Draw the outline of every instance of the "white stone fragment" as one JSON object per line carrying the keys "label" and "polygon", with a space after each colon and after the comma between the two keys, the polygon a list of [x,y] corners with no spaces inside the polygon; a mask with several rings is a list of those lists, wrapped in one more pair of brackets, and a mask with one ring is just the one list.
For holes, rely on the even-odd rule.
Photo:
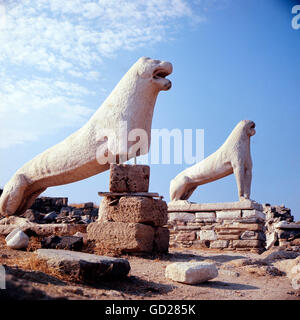
{"label": "white stone fragment", "polygon": [[241,210],[232,210],[228,211],[217,211],[216,216],[217,214],[217,219],[220,219],[225,220],[225,219],[229,220],[240,219],[241,217]]}
{"label": "white stone fragment", "polygon": [[213,279],[218,276],[218,271],[216,265],[212,263],[202,262],[177,262],[168,265],[166,269],[165,274],[166,278],[179,282],[187,284],[195,284],[207,281]]}
{"label": "white stone fragment", "polygon": [[28,247],[29,239],[29,238],[23,231],[19,229],[16,229],[10,233],[5,239],[7,246],[12,249],[24,249]]}
{"label": "white stone fragment", "polygon": [[198,232],[198,233],[200,240],[217,240],[217,235],[214,230],[202,230]]}
{"label": "white stone fragment", "polygon": [[257,218],[263,220],[265,220],[265,214],[263,212],[256,210],[242,210],[242,217],[245,218]]}

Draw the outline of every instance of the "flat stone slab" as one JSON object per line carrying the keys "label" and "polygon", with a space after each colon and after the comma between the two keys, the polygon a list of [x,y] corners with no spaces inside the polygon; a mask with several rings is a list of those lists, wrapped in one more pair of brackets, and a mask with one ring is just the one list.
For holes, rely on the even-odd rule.
{"label": "flat stone slab", "polygon": [[126,276],[130,270],[130,265],[127,259],[120,258],[116,258],[85,253],[66,250],[48,249],[37,249],[37,255],[39,259],[46,260],[49,267],[57,268],[61,272],[75,277],[84,282],[96,282],[106,277],[113,278],[118,278]]}
{"label": "flat stone slab", "polygon": [[12,216],[7,218],[0,220],[0,234],[5,236],[17,228],[24,232],[30,230],[38,235],[42,236],[59,235],[63,236],[64,235],[71,235],[77,232],[81,232],[86,233],[87,226],[83,224],[66,224],[62,223],[54,224],[41,224],[30,222],[28,219],[19,217]]}
{"label": "flat stone slab", "polygon": [[195,284],[208,281],[218,276],[218,271],[216,266],[214,263],[200,262],[178,262],[170,264],[166,267],[165,274],[166,278],[179,282],[187,284]]}
{"label": "flat stone slab", "polygon": [[285,221],[281,221],[275,224],[275,226],[276,229],[300,229],[300,222],[299,224],[295,223],[289,223]]}
{"label": "flat stone slab", "polygon": [[192,212],[211,211],[234,210],[250,210],[254,209],[259,211],[263,211],[263,206],[255,201],[248,200],[236,202],[213,203],[195,203],[189,202],[185,200],[181,200],[168,203],[168,212]]}

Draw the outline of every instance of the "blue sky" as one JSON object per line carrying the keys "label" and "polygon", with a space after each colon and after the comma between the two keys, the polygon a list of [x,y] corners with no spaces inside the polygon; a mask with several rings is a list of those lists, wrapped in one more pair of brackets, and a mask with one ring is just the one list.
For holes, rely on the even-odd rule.
{"label": "blue sky", "polygon": [[[260,203],[283,204],[291,208],[296,220],[300,220],[300,150],[299,135],[300,101],[299,97],[300,81],[300,29],[294,30],[291,25],[292,16],[291,9],[298,1],[276,0],[205,0],[91,1],[26,0],[18,2],[10,1],[0,1],[0,166],[0,185],[4,185],[18,168],[37,154],[57,143],[82,126],[97,109],[124,74],[141,55],[172,62],[174,70],[170,78],[173,84],[171,91],[160,92],[155,108],[152,129],[205,129],[205,156],[215,151],[224,141],[236,124],[243,119],[255,120],[258,132],[251,140],[253,167],[252,198]],[[108,172],[68,185],[50,188],[44,194],[51,196],[67,196],[71,202],[101,201],[96,192],[108,190]],[[194,193],[190,200],[200,202],[237,201],[237,193],[234,175],[224,179],[199,187]],[[151,166],[150,191],[159,192],[169,201],[169,181],[188,165],[155,165]]]}

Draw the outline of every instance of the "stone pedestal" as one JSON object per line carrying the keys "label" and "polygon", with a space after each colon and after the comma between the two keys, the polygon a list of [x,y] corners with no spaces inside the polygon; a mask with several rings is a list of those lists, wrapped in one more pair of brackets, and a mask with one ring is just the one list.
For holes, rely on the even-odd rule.
{"label": "stone pedestal", "polygon": [[[168,221],[167,203],[161,199],[155,199],[147,194],[150,174],[148,166],[130,165],[112,165],[110,175],[110,189],[111,195],[106,195],[100,203],[98,221],[89,225],[87,229],[88,239],[95,242],[97,248],[113,252],[113,251],[125,253],[164,253],[168,251],[169,243],[169,230],[166,226]],[[134,196],[133,193],[143,192],[146,196]],[[120,180],[120,185],[117,184]]]}
{"label": "stone pedestal", "polygon": [[169,202],[168,209],[168,226],[171,234],[170,239],[171,245],[183,247],[203,248],[229,250],[248,250],[258,252],[264,251],[265,241],[264,227],[265,219],[265,215],[262,210],[262,206],[255,202],[249,201],[226,203],[208,203],[204,204],[188,203],[187,201]]}

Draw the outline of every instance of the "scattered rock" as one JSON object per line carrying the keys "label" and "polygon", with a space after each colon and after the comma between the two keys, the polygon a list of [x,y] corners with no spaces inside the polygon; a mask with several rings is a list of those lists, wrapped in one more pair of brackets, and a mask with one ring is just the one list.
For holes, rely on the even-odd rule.
{"label": "scattered rock", "polygon": [[292,251],[287,251],[280,249],[275,249],[271,251],[272,252],[268,251],[265,252],[260,256],[265,259],[263,260],[266,262],[271,263],[277,260],[286,259],[293,259],[297,258],[300,254],[300,253]]}
{"label": "scattered rock", "polygon": [[200,262],[178,262],[170,264],[166,267],[165,274],[166,278],[179,282],[187,284],[195,284],[208,281],[218,276],[218,271],[216,265],[212,263]]}
{"label": "scattered rock", "polygon": [[32,209],[27,209],[23,215],[24,218],[28,219],[29,222],[38,223],[39,223],[43,220],[44,216],[44,215],[37,211]]}
{"label": "scattered rock", "polygon": [[243,269],[244,271],[261,276],[271,275],[272,276],[282,276],[286,274],[275,267],[273,266],[254,265],[248,265],[250,266],[244,266]]}
{"label": "scattered rock", "polygon": [[43,220],[47,222],[51,222],[55,221],[55,220],[57,216],[56,212],[54,211],[53,211],[49,213],[44,216]]}
{"label": "scattered rock", "polygon": [[77,237],[79,237],[83,239],[83,243],[86,243],[87,241],[87,233],[77,232],[72,236]]}
{"label": "scattered rock", "polygon": [[16,229],[10,233],[5,239],[7,246],[12,249],[26,249],[28,246],[29,241],[29,237],[21,230],[20,229]]}
{"label": "scattered rock", "polygon": [[45,249],[38,249],[37,254],[39,259],[46,260],[49,267],[53,267],[58,268],[59,271],[65,274],[70,275],[84,282],[95,282],[100,280],[104,277],[117,278],[126,276],[130,270],[130,263],[125,259],[108,257],[85,253],[65,250]]}
{"label": "scattered rock", "polygon": [[41,244],[42,248],[53,249],[64,249],[77,251],[81,251],[83,247],[83,239],[82,237],[70,236],[61,236],[63,237],[57,236],[50,236],[41,241]]}

